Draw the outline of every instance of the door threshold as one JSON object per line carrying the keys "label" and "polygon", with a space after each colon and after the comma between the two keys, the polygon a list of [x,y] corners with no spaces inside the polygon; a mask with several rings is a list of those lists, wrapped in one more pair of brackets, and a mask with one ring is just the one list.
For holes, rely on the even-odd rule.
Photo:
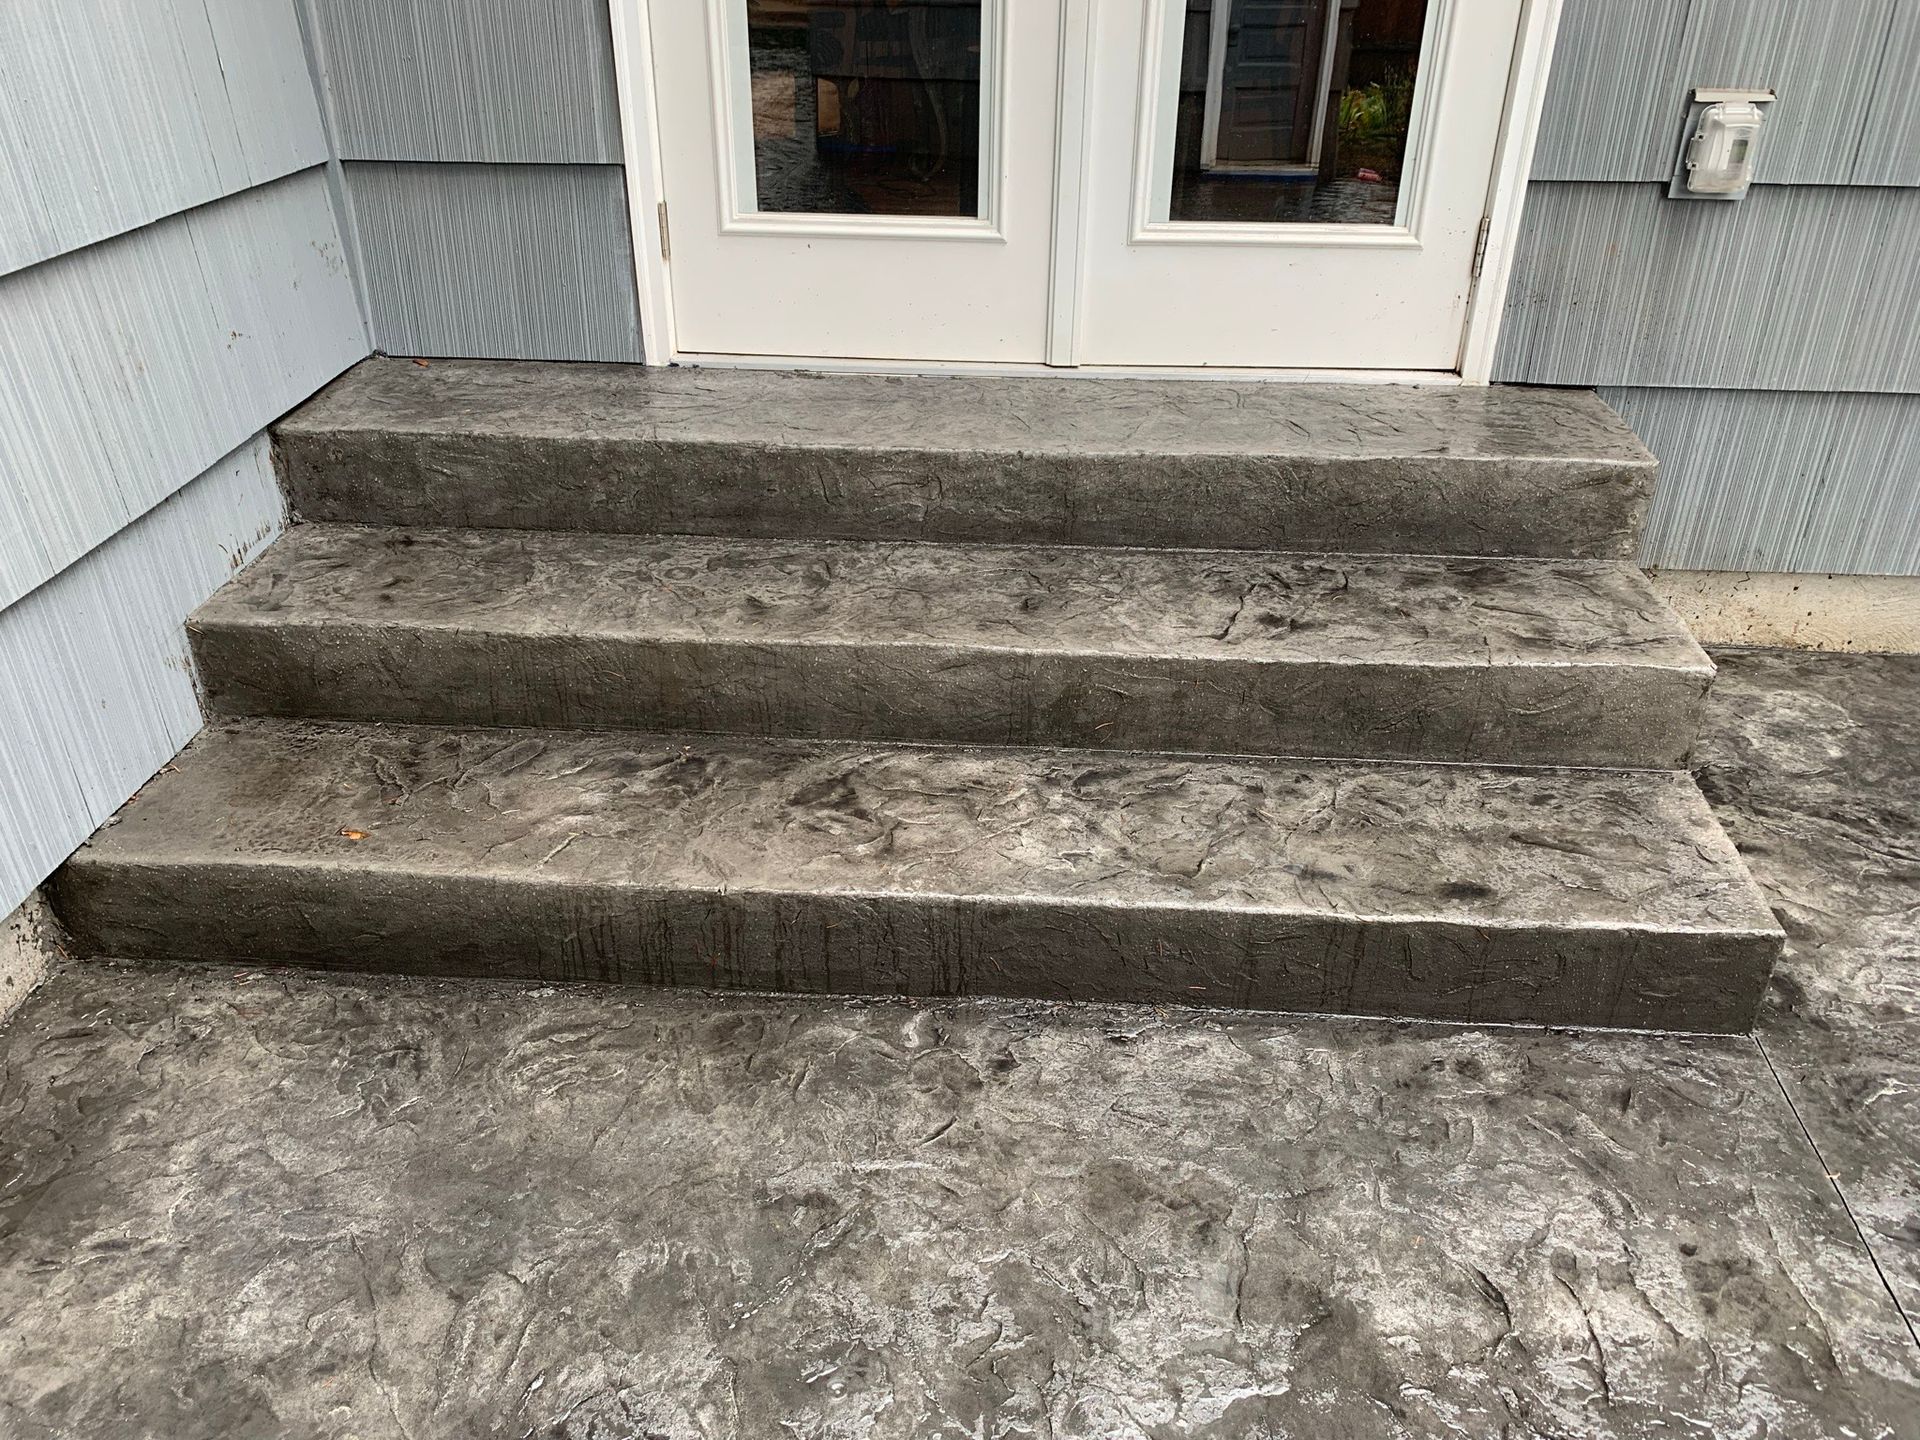
{"label": "door threshold", "polygon": [[1035,362],[922,361],[674,352],[667,364],[693,367],[762,369],[890,376],[924,376],[951,375],[1104,379],[1187,380],[1311,384],[1358,384],[1460,386],[1465,383],[1459,371],[1310,368],[1270,369],[1237,367],[1088,365],[1057,367]]}

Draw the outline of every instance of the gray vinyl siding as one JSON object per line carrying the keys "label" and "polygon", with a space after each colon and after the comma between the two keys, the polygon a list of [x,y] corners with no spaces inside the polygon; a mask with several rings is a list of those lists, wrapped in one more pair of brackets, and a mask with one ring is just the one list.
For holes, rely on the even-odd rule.
{"label": "gray vinyl siding", "polygon": [[0,910],[11,910],[107,817],[198,732],[203,720],[184,630],[185,617],[280,532],[282,505],[266,439],[259,435],[25,598],[0,612]]}
{"label": "gray vinyl siding", "polygon": [[21,537],[0,549],[0,606],[12,602],[88,552],[362,356],[367,348],[321,170],[313,169],[272,182],[0,278],[0,373],[15,379],[0,389],[0,532]]}
{"label": "gray vinyl siding", "polygon": [[603,361],[638,361],[641,347],[624,176],[618,167],[356,162],[346,166],[358,227],[368,302],[380,349],[403,355]]}
{"label": "gray vinyl siding", "polygon": [[[1494,372],[1500,381],[1596,387],[1634,423],[1662,461],[1662,481],[1642,560],[1672,568],[1919,574],[1920,350],[1911,339],[1920,290],[1920,0],[1566,0]],[[1776,89],[1752,193],[1737,205],[1666,198],[1692,88],[1745,85]]]}
{"label": "gray vinyl siding", "polygon": [[290,0],[176,0],[170,4],[107,0],[9,0],[0,7],[0,230],[0,275],[324,162],[328,154]]}
{"label": "gray vinyl siding", "polygon": [[184,632],[184,617],[280,529],[283,509],[262,430],[369,350],[327,180],[329,151],[292,0],[16,0],[0,8],[0,411],[0,914],[8,911],[199,728],[201,719]]}
{"label": "gray vinyl siding", "polygon": [[376,346],[389,354],[634,361],[642,356],[607,0],[306,0],[321,86],[340,156]]}
{"label": "gray vinyl siding", "polygon": [[332,106],[339,153],[344,160],[619,165],[622,153],[607,0],[312,0],[325,90]]}
{"label": "gray vinyl siding", "polygon": [[[1862,138],[1889,117],[1910,123],[1915,106],[1905,94],[1915,72],[1888,41],[1897,16],[1911,32],[1911,0],[1567,0],[1532,173],[1533,180],[1661,181],[1670,179],[1683,128],[1688,94],[1695,87],[1771,87],[1778,92],[1755,173],[1759,183],[1831,185],[1888,183],[1861,177]],[[1879,83],[1884,72],[1894,93]]]}
{"label": "gray vinyl siding", "polygon": [[1898,0],[1880,71],[1881,90],[1872,113],[1873,121],[1862,134],[1852,182],[1861,185],[1920,186],[1920,105],[1911,97],[1911,89],[1920,78],[1920,6],[1909,0]]}
{"label": "gray vinyl siding", "polygon": [[1920,574],[1920,395],[1604,388],[1598,393],[1625,416],[1662,461],[1662,474],[1646,542],[1646,555],[1675,568],[1869,574]]}
{"label": "gray vinyl siding", "polygon": [[1530,186],[1525,221],[1526,241],[1517,258],[1502,324],[1501,378],[1544,384],[1912,392],[1920,389],[1920,346],[1913,342],[1920,294],[1920,189],[1760,185],[1738,204],[1672,201],[1660,185],[1557,182]]}

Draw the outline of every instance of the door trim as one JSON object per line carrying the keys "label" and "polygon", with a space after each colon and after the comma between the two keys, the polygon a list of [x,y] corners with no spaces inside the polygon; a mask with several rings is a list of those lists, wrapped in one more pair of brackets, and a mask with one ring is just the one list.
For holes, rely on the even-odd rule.
{"label": "door trim", "polygon": [[1487,239],[1481,269],[1469,298],[1457,371],[1401,371],[1069,366],[1077,300],[1082,212],[1079,177],[1084,173],[1086,130],[1079,106],[1068,116],[1069,81],[1075,98],[1084,94],[1092,0],[1063,0],[1062,101],[1055,140],[1057,155],[1074,163],[1073,179],[1058,179],[1047,365],[988,365],[954,362],[823,361],[817,357],[708,355],[679,351],[674,330],[671,292],[670,215],[666,212],[649,23],[652,0],[608,0],[644,361],[649,366],[680,364],[894,374],[945,373],[1383,383],[1486,384],[1490,381],[1563,0],[1524,0],[1487,210]]}
{"label": "door trim", "polygon": [[1062,0],[1056,131],[1054,205],[1046,355],[1047,365],[1069,373],[1076,353],[1086,219],[1084,202],[1090,128],[1087,122],[1087,98],[1092,82],[1093,28],[1096,22],[1094,0]]}
{"label": "door trim", "polygon": [[1490,384],[1504,310],[1520,235],[1529,176],[1538,137],[1564,0],[1526,0],[1510,76],[1505,113],[1486,216],[1486,241],[1477,278],[1470,296],[1461,352],[1460,373],[1469,384]]}
{"label": "door trim", "polygon": [[643,361],[651,367],[675,363],[677,347],[671,299],[667,208],[665,202],[651,36],[649,0],[609,0],[617,101],[619,107]]}

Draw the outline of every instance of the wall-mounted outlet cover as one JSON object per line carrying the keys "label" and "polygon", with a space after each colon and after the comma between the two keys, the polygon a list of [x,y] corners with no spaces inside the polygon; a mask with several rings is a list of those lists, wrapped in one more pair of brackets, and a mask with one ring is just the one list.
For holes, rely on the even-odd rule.
{"label": "wall-mounted outlet cover", "polygon": [[1768,106],[1776,99],[1774,91],[1697,88],[1693,94],[1669,192],[1674,199],[1740,200],[1750,188]]}

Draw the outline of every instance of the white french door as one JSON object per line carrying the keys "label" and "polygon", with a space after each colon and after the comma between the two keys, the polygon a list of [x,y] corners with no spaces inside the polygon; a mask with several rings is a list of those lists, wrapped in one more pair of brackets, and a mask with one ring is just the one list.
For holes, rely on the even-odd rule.
{"label": "white french door", "polygon": [[1025,362],[1043,359],[1048,312],[1060,45],[1058,0],[977,0],[973,3],[812,5],[799,0],[656,0],[650,8],[675,331],[679,350],[697,353],[920,361]]}
{"label": "white french door", "polygon": [[[1405,135],[1366,149],[1361,127],[1349,125],[1349,151],[1379,164],[1338,163],[1331,177],[1303,182],[1276,173],[1273,201],[1246,198],[1262,181],[1245,167],[1209,171],[1181,165],[1181,81],[1188,26],[1183,0],[1112,5],[1095,0],[1090,76],[1093,137],[1087,171],[1077,360],[1082,364],[1376,369],[1448,371],[1458,364],[1480,226],[1487,207],[1523,0],[1429,0],[1405,94],[1398,75],[1378,87],[1379,102],[1393,109],[1385,128],[1395,130],[1405,107]],[[1340,12],[1340,0],[1310,0],[1303,4],[1250,6],[1274,12]],[[1375,83],[1342,89],[1350,112],[1375,102]],[[1319,58],[1322,34],[1306,28],[1300,46]],[[1340,100],[1327,122],[1338,149]],[[1277,150],[1301,125],[1276,130]],[[1280,153],[1276,172],[1293,160]]]}
{"label": "white french door", "polygon": [[1111,367],[1450,372],[1459,369],[1476,261],[1508,114],[1509,83],[1527,0],[651,0],[647,5],[665,253],[655,277],[671,311],[674,357]]}

